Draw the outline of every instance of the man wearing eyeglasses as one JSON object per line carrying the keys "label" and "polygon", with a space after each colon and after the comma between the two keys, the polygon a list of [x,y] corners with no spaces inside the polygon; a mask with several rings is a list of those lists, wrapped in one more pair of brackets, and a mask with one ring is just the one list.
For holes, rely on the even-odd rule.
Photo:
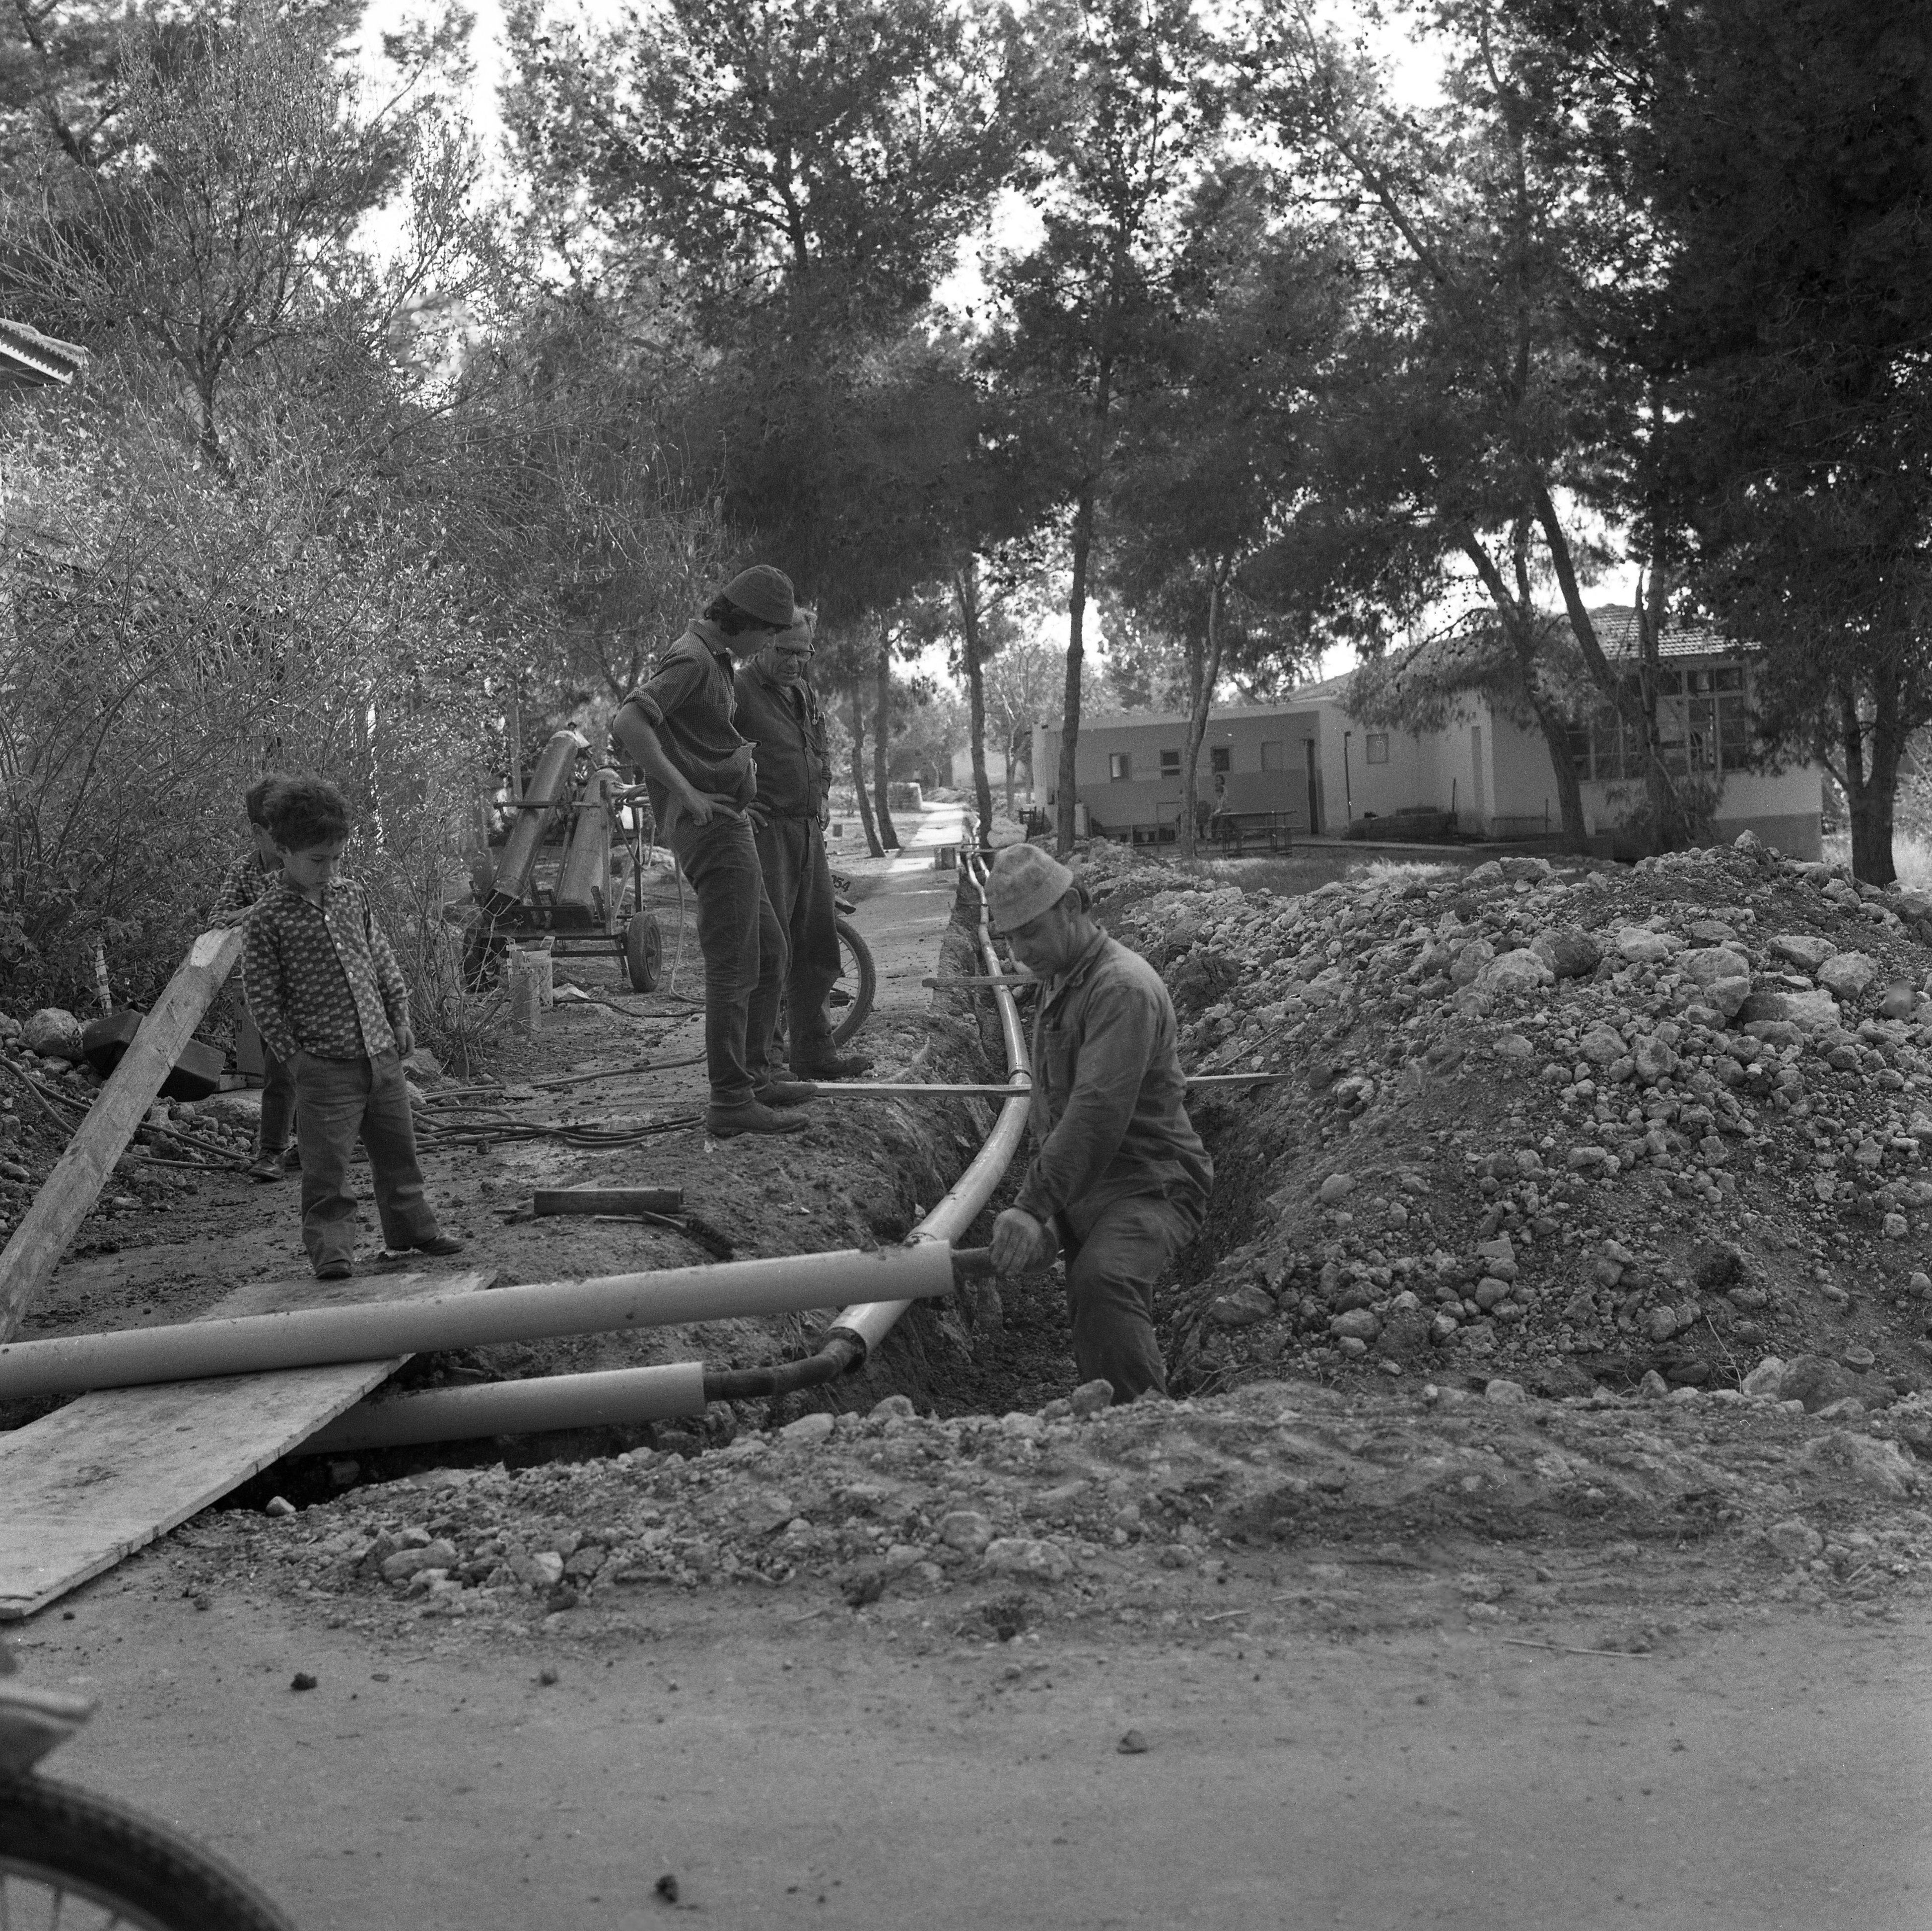
{"label": "man wearing eyeglasses", "polygon": [[859,1056],[839,1056],[832,1040],[827,1001],[841,972],[834,892],[824,842],[830,776],[824,721],[808,673],[815,650],[815,617],[802,609],[792,626],[775,636],[735,674],[738,728],[757,745],[758,793],[749,809],[766,893],[788,942],[785,1002],[792,1074],[802,1081],[854,1077],[869,1070],[872,1062]]}

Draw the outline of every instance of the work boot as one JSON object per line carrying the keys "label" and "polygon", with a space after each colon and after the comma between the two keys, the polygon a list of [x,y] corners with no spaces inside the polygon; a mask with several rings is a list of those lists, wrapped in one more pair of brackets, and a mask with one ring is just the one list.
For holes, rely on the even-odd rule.
{"label": "work boot", "polygon": [[795,1113],[776,1111],[754,1098],[728,1106],[712,1104],[707,1109],[705,1123],[706,1132],[715,1138],[724,1139],[744,1134],[785,1134],[803,1130],[808,1123],[803,1116]]}
{"label": "work boot", "polygon": [[773,1077],[755,1088],[754,1098],[757,1103],[769,1107],[788,1107],[806,1104],[818,1098],[815,1087],[807,1083]]}
{"label": "work boot", "polygon": [[833,1053],[796,1065],[793,1070],[799,1078],[812,1080],[832,1080],[859,1078],[872,1070],[874,1062],[870,1058],[859,1055],[841,1056]]}
{"label": "work boot", "polygon": [[323,1261],[314,1268],[314,1278],[324,1281],[333,1281],[352,1278],[353,1269],[352,1261],[345,1258],[338,1258]]}
{"label": "work boot", "polygon": [[247,1170],[250,1177],[261,1182],[278,1182],[286,1176],[285,1155],[281,1149],[263,1152],[250,1164]]}

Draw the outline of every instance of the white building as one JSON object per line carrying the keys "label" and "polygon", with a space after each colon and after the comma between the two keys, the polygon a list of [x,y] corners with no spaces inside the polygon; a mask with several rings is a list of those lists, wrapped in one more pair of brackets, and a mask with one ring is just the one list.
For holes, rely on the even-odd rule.
{"label": "white building", "polygon": [[[1199,764],[1199,794],[1211,797],[1214,774],[1225,774],[1226,807],[1233,812],[1275,812],[1298,834],[1346,835],[1350,827],[1417,810],[1452,814],[1460,831],[1501,839],[1540,836],[1562,829],[1555,772],[1541,733],[1523,730],[1472,695],[1448,728],[1420,734],[1364,728],[1343,707],[1349,680],[1345,676],[1298,689],[1284,704],[1216,707],[1210,713]],[[1725,840],[1748,828],[1790,856],[1816,859],[1822,848],[1822,773],[1809,764],[1754,769],[1750,655],[1708,632],[1677,629],[1664,633],[1660,719],[1666,754],[1679,773],[1699,773],[1718,787],[1715,833]],[[1187,719],[1184,713],[1116,713],[1084,719],[1076,752],[1077,794],[1096,830],[1109,836],[1167,842],[1178,825]],[[1570,734],[1592,848],[1613,851],[1622,821],[1642,802],[1641,764],[1613,708],[1606,702]],[[1627,608],[1592,613],[1610,660],[1635,662],[1635,616]],[[1040,794],[1052,803],[1060,742],[1058,730],[1036,727],[1034,767]]]}

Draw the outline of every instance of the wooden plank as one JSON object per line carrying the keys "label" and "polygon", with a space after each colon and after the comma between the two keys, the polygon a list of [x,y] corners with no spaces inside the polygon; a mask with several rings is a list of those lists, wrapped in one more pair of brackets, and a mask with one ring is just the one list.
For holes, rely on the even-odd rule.
{"label": "wooden plank", "polygon": [[104,1184],[241,952],[243,935],[238,926],[200,934],[136,1035],[0,1256],[0,1343],[11,1338],[89,1212]]}
{"label": "wooden plank", "polygon": [[[0,1623],[31,1615],[208,1506],[350,1408],[402,1365],[402,1356],[375,1362],[92,1392],[27,1426],[0,1436]],[[413,1298],[481,1289],[490,1277],[479,1272],[448,1275],[420,1272],[331,1284],[308,1281],[254,1284],[226,1297],[202,1317],[262,1314],[356,1299]]]}
{"label": "wooden plank", "polygon": [[533,1197],[533,1212],[536,1216],[663,1215],[679,1212],[684,1206],[682,1188],[585,1185],[571,1188],[536,1189]]}

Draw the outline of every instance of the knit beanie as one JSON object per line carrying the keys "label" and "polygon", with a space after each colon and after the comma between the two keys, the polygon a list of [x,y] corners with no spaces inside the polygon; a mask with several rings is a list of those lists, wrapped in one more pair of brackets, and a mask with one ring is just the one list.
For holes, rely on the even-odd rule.
{"label": "knit beanie", "polygon": [[796,618],[793,588],[790,578],[775,567],[761,564],[752,566],[737,574],[724,586],[722,593],[726,599],[748,615],[782,629],[791,626]]}

